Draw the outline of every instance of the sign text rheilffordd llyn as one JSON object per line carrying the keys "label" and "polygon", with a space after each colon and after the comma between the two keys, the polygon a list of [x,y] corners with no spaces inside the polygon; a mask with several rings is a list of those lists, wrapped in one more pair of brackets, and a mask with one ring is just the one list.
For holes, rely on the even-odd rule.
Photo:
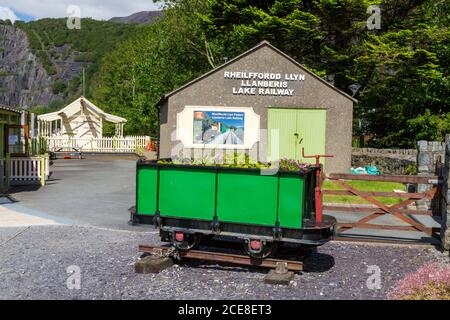
{"label": "sign text rheilffordd llyn", "polygon": [[293,96],[295,92],[295,89],[291,88],[289,84],[305,81],[305,74],[284,74],[278,73],[256,72],[240,72],[224,71],[224,79],[235,80],[239,80],[239,86],[232,86],[232,93],[235,95],[250,95],[273,96]]}

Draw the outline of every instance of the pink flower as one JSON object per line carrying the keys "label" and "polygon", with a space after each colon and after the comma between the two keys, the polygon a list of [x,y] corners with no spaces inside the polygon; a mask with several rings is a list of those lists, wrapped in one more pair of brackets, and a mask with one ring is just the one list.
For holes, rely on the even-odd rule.
{"label": "pink flower", "polygon": [[437,300],[442,299],[446,300],[450,299],[450,265],[432,263],[434,264],[427,264],[418,269],[417,271],[406,274],[404,278],[397,282],[394,289],[388,294],[388,298],[393,299],[417,299],[422,300],[426,299],[431,300]]}

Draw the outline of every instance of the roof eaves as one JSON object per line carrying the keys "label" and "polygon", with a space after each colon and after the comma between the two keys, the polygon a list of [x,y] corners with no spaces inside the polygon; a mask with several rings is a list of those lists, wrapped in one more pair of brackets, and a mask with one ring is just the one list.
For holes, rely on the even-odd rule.
{"label": "roof eaves", "polygon": [[195,83],[224,68],[247,55],[255,51],[264,46],[268,46],[269,47],[303,69],[309,74],[337,92],[355,103],[359,102],[350,95],[339,89],[320,77],[316,75],[306,67],[298,62],[294,59],[274,46],[268,41],[264,40],[257,45],[223,64],[209,71],[197,78],[166,94],[161,97],[155,106],[159,107],[161,105],[171,96],[186,88]]}
{"label": "roof eaves", "polygon": [[16,109],[15,108],[0,104],[0,109],[7,111],[13,112],[19,114],[21,114],[23,111]]}

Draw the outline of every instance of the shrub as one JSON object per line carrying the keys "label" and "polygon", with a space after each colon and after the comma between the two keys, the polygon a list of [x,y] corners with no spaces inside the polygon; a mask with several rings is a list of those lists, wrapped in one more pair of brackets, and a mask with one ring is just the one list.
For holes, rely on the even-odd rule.
{"label": "shrub", "polygon": [[[273,168],[271,163],[263,163],[252,160],[248,154],[234,152],[234,153],[228,155],[225,153],[216,155],[206,156],[196,159],[188,158],[181,156],[174,160],[159,160],[158,163],[165,164],[177,164],[201,166],[217,166],[239,168],[267,168]],[[302,163],[297,160],[283,159],[278,163],[280,164],[274,163],[275,167],[279,165],[279,169],[283,171],[300,171],[307,172],[311,167],[311,165],[307,163]]]}
{"label": "shrub", "polygon": [[435,264],[426,264],[416,271],[408,274],[402,279],[396,283],[395,288],[388,294],[388,298],[399,300],[450,300],[450,265],[440,264],[433,263]]}
{"label": "shrub", "polygon": [[308,163],[303,163],[297,160],[289,159],[281,159],[279,165],[281,170],[292,171],[305,171],[307,170],[312,166]]}
{"label": "shrub", "polygon": [[52,90],[54,94],[59,94],[65,92],[66,88],[67,90],[67,85],[64,81],[60,80],[55,80],[53,84],[53,90]]}

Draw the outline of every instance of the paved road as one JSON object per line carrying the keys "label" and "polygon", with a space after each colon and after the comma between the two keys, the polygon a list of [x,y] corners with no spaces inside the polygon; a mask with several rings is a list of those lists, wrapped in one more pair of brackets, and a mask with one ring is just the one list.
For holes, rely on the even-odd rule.
{"label": "paved road", "polygon": [[96,159],[86,159],[56,160],[51,167],[52,174],[50,180],[46,186],[41,188],[35,187],[28,187],[14,188],[11,194],[18,202],[8,207],[20,211],[31,210],[53,216],[57,219],[63,219],[65,223],[71,223],[79,225],[87,225],[117,229],[138,230],[143,228],[128,227],[127,222],[129,217],[128,208],[135,204],[135,175],[136,161],[123,159],[117,160],[98,158]]}

